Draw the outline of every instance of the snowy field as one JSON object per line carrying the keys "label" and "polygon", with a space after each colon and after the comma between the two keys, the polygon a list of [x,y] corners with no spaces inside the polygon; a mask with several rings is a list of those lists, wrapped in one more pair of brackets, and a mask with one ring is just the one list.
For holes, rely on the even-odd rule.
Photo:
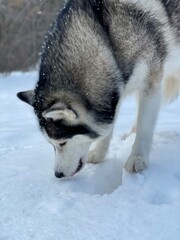
{"label": "snowy field", "polygon": [[116,127],[109,152],[104,163],[97,165],[88,165],[78,174],[72,178],[60,180],[55,178],[53,173],[54,161],[54,150],[46,141],[39,131],[35,117],[31,108],[16,98],[16,93],[33,87],[37,78],[37,72],[23,73],[16,72],[8,76],[0,76],[0,207],[0,240],[170,240],[180,240],[180,98],[170,105],[162,109],[157,126],[150,158],[150,168],[140,174],[129,175],[121,168],[130,153],[132,144],[135,136],[131,135],[127,140],[121,140],[123,134],[129,131],[135,115],[135,106],[133,97],[128,98],[123,104]]}

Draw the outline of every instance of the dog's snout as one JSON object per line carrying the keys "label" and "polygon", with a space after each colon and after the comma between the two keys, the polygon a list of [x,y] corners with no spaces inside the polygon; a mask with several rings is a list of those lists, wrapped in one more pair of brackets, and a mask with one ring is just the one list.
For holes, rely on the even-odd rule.
{"label": "dog's snout", "polygon": [[61,172],[55,172],[55,176],[58,178],[62,178],[66,176]]}

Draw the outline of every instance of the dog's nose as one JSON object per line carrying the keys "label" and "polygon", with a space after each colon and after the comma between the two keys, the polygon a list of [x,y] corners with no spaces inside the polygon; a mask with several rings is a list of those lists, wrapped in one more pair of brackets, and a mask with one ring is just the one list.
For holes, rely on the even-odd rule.
{"label": "dog's nose", "polygon": [[60,172],[55,172],[55,176],[58,178],[62,178],[66,176],[61,172],[59,173]]}

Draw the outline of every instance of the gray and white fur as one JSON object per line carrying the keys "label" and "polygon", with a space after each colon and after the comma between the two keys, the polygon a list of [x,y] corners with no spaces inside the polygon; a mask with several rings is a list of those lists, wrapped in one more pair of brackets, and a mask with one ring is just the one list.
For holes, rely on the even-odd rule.
{"label": "gray and white fur", "polygon": [[[19,98],[33,106],[39,122],[41,130],[55,149],[55,174],[57,178],[72,176],[82,168],[86,162],[98,163],[104,160],[113,131],[114,124],[122,101],[126,95],[136,93],[138,101],[138,113],[136,127],[136,138],[130,155],[125,166],[126,170],[131,173],[142,171],[148,166],[150,150],[161,101],[162,88],[166,89],[166,82],[162,82],[166,62],[172,50],[180,44],[180,0],[175,0],[69,0],[60,12],[47,35],[43,47],[38,82],[34,90],[18,93]],[[180,84],[175,84],[168,96],[174,97],[179,91]],[[95,142],[95,148],[89,152],[90,146]],[[177,77],[175,82],[180,82]],[[171,84],[169,80],[167,85]]]}

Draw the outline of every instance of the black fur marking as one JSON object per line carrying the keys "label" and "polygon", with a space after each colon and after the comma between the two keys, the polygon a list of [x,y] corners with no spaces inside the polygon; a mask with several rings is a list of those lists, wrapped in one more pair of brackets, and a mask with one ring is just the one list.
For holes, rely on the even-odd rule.
{"label": "black fur marking", "polygon": [[65,7],[61,10],[60,17],[61,19],[64,15],[65,17],[69,12],[70,9],[75,1],[76,0],[70,0],[63,6]]}
{"label": "black fur marking", "polygon": [[100,33],[102,37],[103,36],[104,39],[101,39],[107,43],[107,37],[106,33],[108,30],[108,28],[104,20],[104,12],[106,8],[104,1],[105,0],[83,0],[85,1],[80,1],[79,8],[80,9],[84,11],[92,20],[93,18],[94,23],[96,26],[95,32],[96,30],[97,34],[99,30]]}
{"label": "black fur marking", "polygon": [[41,127],[43,130],[43,127],[46,131],[49,137],[55,139],[67,139],[71,138],[76,135],[86,135],[93,139],[99,137],[99,134],[92,130],[91,128],[84,124],[81,124],[73,126],[69,126],[62,120],[52,121],[54,120],[47,120],[47,122],[44,118],[40,123],[41,123]]}
{"label": "black fur marking", "polygon": [[[120,98],[118,90],[113,92],[109,95],[107,99],[110,101],[105,103],[103,101],[102,105],[96,106],[90,102],[86,98],[86,109],[88,109],[88,111],[92,112],[93,116],[94,116],[95,120],[96,121],[100,123],[108,124],[112,124],[112,123],[114,120],[115,115],[116,111],[116,108]],[[107,92],[107,96],[109,94],[108,90]]]}
{"label": "black fur marking", "polygon": [[93,11],[95,14],[97,18],[101,24],[103,26],[104,26],[103,15],[104,1],[102,0],[90,0],[89,2],[92,7]]}
{"label": "black fur marking", "polygon": [[171,20],[173,13],[174,15],[174,10],[176,10],[179,4],[179,0],[160,0],[166,11],[168,16],[170,19]]}
{"label": "black fur marking", "polygon": [[180,1],[178,0],[160,0],[165,9],[166,12],[169,19],[169,23],[170,23],[172,27],[177,29],[177,32],[176,33],[179,38],[180,36]]}

